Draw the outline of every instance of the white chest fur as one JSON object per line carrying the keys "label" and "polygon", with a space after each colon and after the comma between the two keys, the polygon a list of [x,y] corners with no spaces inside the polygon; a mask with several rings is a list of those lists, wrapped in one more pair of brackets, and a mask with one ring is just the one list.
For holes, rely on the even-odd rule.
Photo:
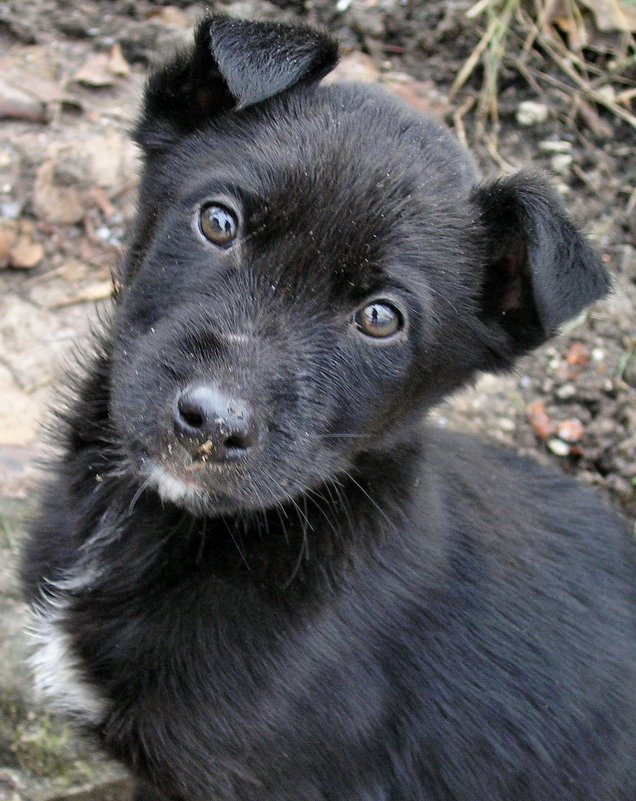
{"label": "white chest fur", "polygon": [[87,723],[98,723],[107,711],[107,702],[85,678],[79,658],[73,651],[71,638],[64,629],[64,620],[68,610],[69,602],[63,593],[48,594],[33,608],[31,632],[37,647],[29,661],[33,672],[36,691],[42,700],[59,710],[69,713]]}

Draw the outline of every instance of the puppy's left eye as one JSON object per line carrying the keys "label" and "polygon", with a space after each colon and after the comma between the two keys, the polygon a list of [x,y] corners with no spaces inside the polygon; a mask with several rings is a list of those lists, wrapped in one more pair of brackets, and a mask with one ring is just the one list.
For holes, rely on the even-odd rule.
{"label": "puppy's left eye", "polygon": [[368,336],[376,338],[385,338],[394,334],[402,328],[404,324],[404,320],[402,315],[398,309],[387,301],[378,301],[368,305],[357,312],[353,317],[353,321],[359,330]]}
{"label": "puppy's left eye", "polygon": [[211,242],[217,245],[224,246],[228,246],[236,238],[238,230],[238,222],[236,216],[231,210],[224,206],[215,204],[209,204],[202,207],[200,211],[199,222],[200,229],[203,235]]}

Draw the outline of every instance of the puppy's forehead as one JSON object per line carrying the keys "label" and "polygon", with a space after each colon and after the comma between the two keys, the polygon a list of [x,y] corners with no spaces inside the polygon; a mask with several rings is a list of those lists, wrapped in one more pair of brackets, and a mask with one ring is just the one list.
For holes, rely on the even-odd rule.
{"label": "puppy's forehead", "polygon": [[[413,111],[382,91],[344,84],[308,92],[291,93],[215,122],[182,151],[183,162],[176,171],[190,200],[228,197],[239,202],[251,248],[263,259],[269,253],[302,273],[321,264],[330,265],[335,272],[356,269],[356,279],[372,276],[385,267],[391,248],[421,248],[424,227],[434,232],[447,209],[458,207],[477,177],[472,162],[443,126]],[[416,221],[419,237],[405,238],[404,231],[414,231]]]}
{"label": "puppy's forehead", "polygon": [[289,203],[301,198],[304,206],[313,203],[320,207],[339,199],[351,201],[360,196],[371,211],[367,196],[385,197],[395,207],[402,199],[414,196],[425,202],[427,197],[434,203],[442,196],[463,191],[475,181],[474,164],[444,126],[412,110],[401,101],[374,87],[352,84],[342,84],[290,93],[218,120],[200,135],[197,159],[190,160],[190,169],[201,178],[204,174],[236,184],[236,188],[263,200],[281,192],[290,192]]}

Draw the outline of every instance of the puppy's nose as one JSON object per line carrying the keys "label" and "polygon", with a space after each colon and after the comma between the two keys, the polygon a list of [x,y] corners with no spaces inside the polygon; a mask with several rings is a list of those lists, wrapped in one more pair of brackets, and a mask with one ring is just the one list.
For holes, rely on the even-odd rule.
{"label": "puppy's nose", "polygon": [[241,458],[258,440],[258,429],[252,412],[247,401],[228,397],[212,384],[196,384],[188,387],[178,394],[173,407],[174,428],[177,436],[182,445],[195,457],[219,462]]}

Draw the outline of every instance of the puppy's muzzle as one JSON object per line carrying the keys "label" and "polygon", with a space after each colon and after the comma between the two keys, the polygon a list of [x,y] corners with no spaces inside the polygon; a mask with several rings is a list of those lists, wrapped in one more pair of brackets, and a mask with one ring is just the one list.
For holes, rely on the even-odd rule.
{"label": "puppy's muzzle", "polygon": [[178,394],[173,405],[173,417],[175,433],[179,442],[195,460],[221,462],[233,461],[244,457],[254,446],[259,438],[259,429],[250,405],[245,400],[228,397],[213,384],[195,384],[187,387]]}

